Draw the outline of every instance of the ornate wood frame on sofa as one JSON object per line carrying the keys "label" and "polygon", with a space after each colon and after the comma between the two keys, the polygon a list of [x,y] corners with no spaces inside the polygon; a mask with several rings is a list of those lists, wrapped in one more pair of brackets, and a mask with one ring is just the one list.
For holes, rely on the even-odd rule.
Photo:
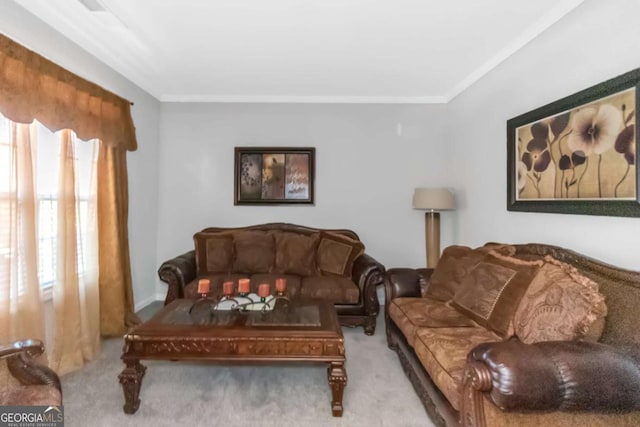
{"label": "ornate wood frame on sofa", "polygon": [[[385,270],[384,266],[365,253],[355,260],[352,271],[352,280],[358,287],[360,291],[359,301],[355,304],[334,304],[341,325],[351,327],[363,326],[366,335],[373,335],[375,331],[376,320],[379,310],[379,304],[376,291],[377,286],[383,283]],[[168,284],[167,294],[165,300],[165,305],[175,299],[184,297],[184,286],[196,278],[196,266],[195,251],[192,250],[162,263],[158,271],[159,278]],[[321,229],[286,223],[269,223],[244,227],[228,228],[211,227],[204,230],[213,232],[218,231],[263,230],[278,230],[303,233],[307,234],[315,232],[326,231],[347,236],[356,240],[360,240],[358,235],[353,231],[345,229]]]}

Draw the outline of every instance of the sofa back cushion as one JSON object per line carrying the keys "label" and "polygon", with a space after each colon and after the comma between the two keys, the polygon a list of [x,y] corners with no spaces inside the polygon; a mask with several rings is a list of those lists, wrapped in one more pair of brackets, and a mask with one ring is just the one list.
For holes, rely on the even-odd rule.
{"label": "sofa back cushion", "polygon": [[477,264],[485,258],[485,253],[477,251],[465,246],[454,246],[456,245],[445,248],[439,261],[431,277],[425,292],[425,296],[441,301],[448,301],[452,299],[461,286],[462,281]]}
{"label": "sofa back cushion", "polygon": [[317,274],[316,259],[316,253],[319,241],[319,233],[314,233],[309,235],[298,233],[282,231],[274,233],[275,241],[275,272],[303,276],[311,276]]}
{"label": "sofa back cushion", "polygon": [[604,296],[598,292],[598,284],[592,280],[580,274],[574,267],[556,260],[550,256],[546,256],[544,265],[537,274],[522,299],[514,317],[515,333],[521,341],[529,344],[544,341],[584,339],[597,341],[601,336],[607,311]]}
{"label": "sofa back cushion", "polygon": [[194,240],[196,255],[196,260],[197,272],[199,276],[221,273],[226,273],[230,272],[234,259],[234,241],[232,233],[219,233],[199,232],[194,235]]}
{"label": "sofa back cushion", "polygon": [[492,330],[504,337],[508,337],[513,334],[513,317],[522,297],[541,266],[542,262],[530,262],[492,252],[484,257],[462,280],[460,288],[453,298],[452,305],[462,313],[468,316],[479,324]]}
{"label": "sofa back cushion", "polygon": [[241,231],[234,234],[234,244],[235,260],[233,264],[233,271],[240,273],[267,273],[272,271],[274,265],[275,251],[275,244],[272,232],[249,230],[251,231]]}
{"label": "sofa back cushion", "polygon": [[439,261],[430,279],[424,295],[440,301],[450,301],[461,287],[462,281],[477,264],[483,260],[488,253],[493,252],[503,255],[513,255],[515,248],[511,245],[496,243],[487,243],[486,245],[474,249],[464,246],[453,245],[445,248]]}
{"label": "sofa back cushion", "polygon": [[321,231],[317,252],[317,265],[319,270],[324,274],[346,277],[350,277],[355,259],[364,253],[365,248],[362,242],[340,234]]}

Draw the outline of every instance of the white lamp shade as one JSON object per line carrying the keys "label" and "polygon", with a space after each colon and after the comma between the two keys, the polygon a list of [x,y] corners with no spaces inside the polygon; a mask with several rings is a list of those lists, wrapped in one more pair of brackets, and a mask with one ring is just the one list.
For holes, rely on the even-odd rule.
{"label": "white lamp shade", "polygon": [[443,188],[416,188],[413,197],[413,208],[417,209],[434,210],[438,211],[447,210],[455,210],[455,199],[453,193],[447,189]]}

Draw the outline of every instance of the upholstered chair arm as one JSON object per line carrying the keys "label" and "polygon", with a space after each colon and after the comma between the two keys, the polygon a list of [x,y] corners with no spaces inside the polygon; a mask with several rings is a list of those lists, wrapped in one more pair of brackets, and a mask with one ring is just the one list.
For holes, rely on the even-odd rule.
{"label": "upholstered chair arm", "polygon": [[385,267],[380,263],[368,254],[364,254],[355,259],[352,271],[352,280],[358,285],[365,309],[365,314],[369,316],[377,316],[379,309],[379,303],[376,290],[378,285],[382,285],[384,279]]}
{"label": "upholstered chair arm", "polygon": [[184,286],[196,278],[196,264],[195,251],[192,250],[162,263],[158,271],[159,278],[168,284],[167,295],[165,299],[165,305],[169,303],[175,299],[184,297]]}
{"label": "upholstered chair arm", "polygon": [[355,260],[352,270],[352,279],[359,287],[363,295],[366,294],[366,288],[372,286],[375,290],[375,287],[382,284],[384,279],[385,267],[371,256],[367,254],[363,254]]}
{"label": "upholstered chair arm", "polygon": [[481,393],[501,409],[507,411],[572,411],[617,412],[640,410],[640,348],[622,349],[599,343],[576,341],[555,341],[526,344],[514,338],[506,342],[485,343],[476,347],[469,353],[464,383],[463,402],[464,419],[472,419],[482,413]]}
{"label": "upholstered chair arm", "polygon": [[28,339],[0,346],[0,359],[6,359],[7,365],[11,374],[23,384],[28,385],[47,385],[55,387],[62,394],[60,381],[58,376],[54,371],[47,367],[39,364],[34,358],[40,355],[44,352],[44,345],[40,340]]}
{"label": "upholstered chair arm", "polygon": [[384,283],[385,287],[385,300],[387,304],[395,298],[402,297],[419,297],[423,294],[423,290],[427,288],[430,277],[433,273],[433,269],[428,269],[422,268],[418,269],[408,268],[393,268],[386,272]]}
{"label": "upholstered chair arm", "polygon": [[8,344],[0,345],[0,359],[2,359],[18,355],[22,353],[25,353],[32,357],[38,356],[44,352],[44,344],[39,340],[31,339],[18,341]]}

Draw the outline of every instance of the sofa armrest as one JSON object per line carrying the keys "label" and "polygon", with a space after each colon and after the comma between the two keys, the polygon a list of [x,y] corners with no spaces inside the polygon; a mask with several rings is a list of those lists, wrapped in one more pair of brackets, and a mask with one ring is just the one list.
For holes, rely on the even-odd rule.
{"label": "sofa armrest", "polygon": [[482,418],[483,395],[504,411],[556,411],[624,412],[640,409],[640,348],[622,349],[599,343],[574,341],[558,341],[542,342],[529,345],[514,338],[508,341],[482,344],[474,348],[468,355],[464,382],[463,401],[463,419]]}
{"label": "sofa armrest", "polygon": [[387,304],[395,298],[402,297],[418,297],[422,296],[423,292],[427,287],[431,276],[434,270],[422,268],[417,269],[409,268],[393,268],[386,272],[384,283],[385,285],[385,304]]}
{"label": "sofa armrest", "polygon": [[195,251],[192,250],[162,263],[158,271],[159,278],[168,284],[167,294],[165,300],[165,305],[169,303],[175,299],[184,297],[184,286],[196,278],[196,266]]}
{"label": "sofa armrest", "polygon": [[369,316],[377,316],[379,309],[379,303],[376,290],[377,286],[382,284],[384,279],[385,267],[368,254],[364,254],[355,259],[352,271],[352,279],[354,283],[358,285],[365,309],[365,314]]}

